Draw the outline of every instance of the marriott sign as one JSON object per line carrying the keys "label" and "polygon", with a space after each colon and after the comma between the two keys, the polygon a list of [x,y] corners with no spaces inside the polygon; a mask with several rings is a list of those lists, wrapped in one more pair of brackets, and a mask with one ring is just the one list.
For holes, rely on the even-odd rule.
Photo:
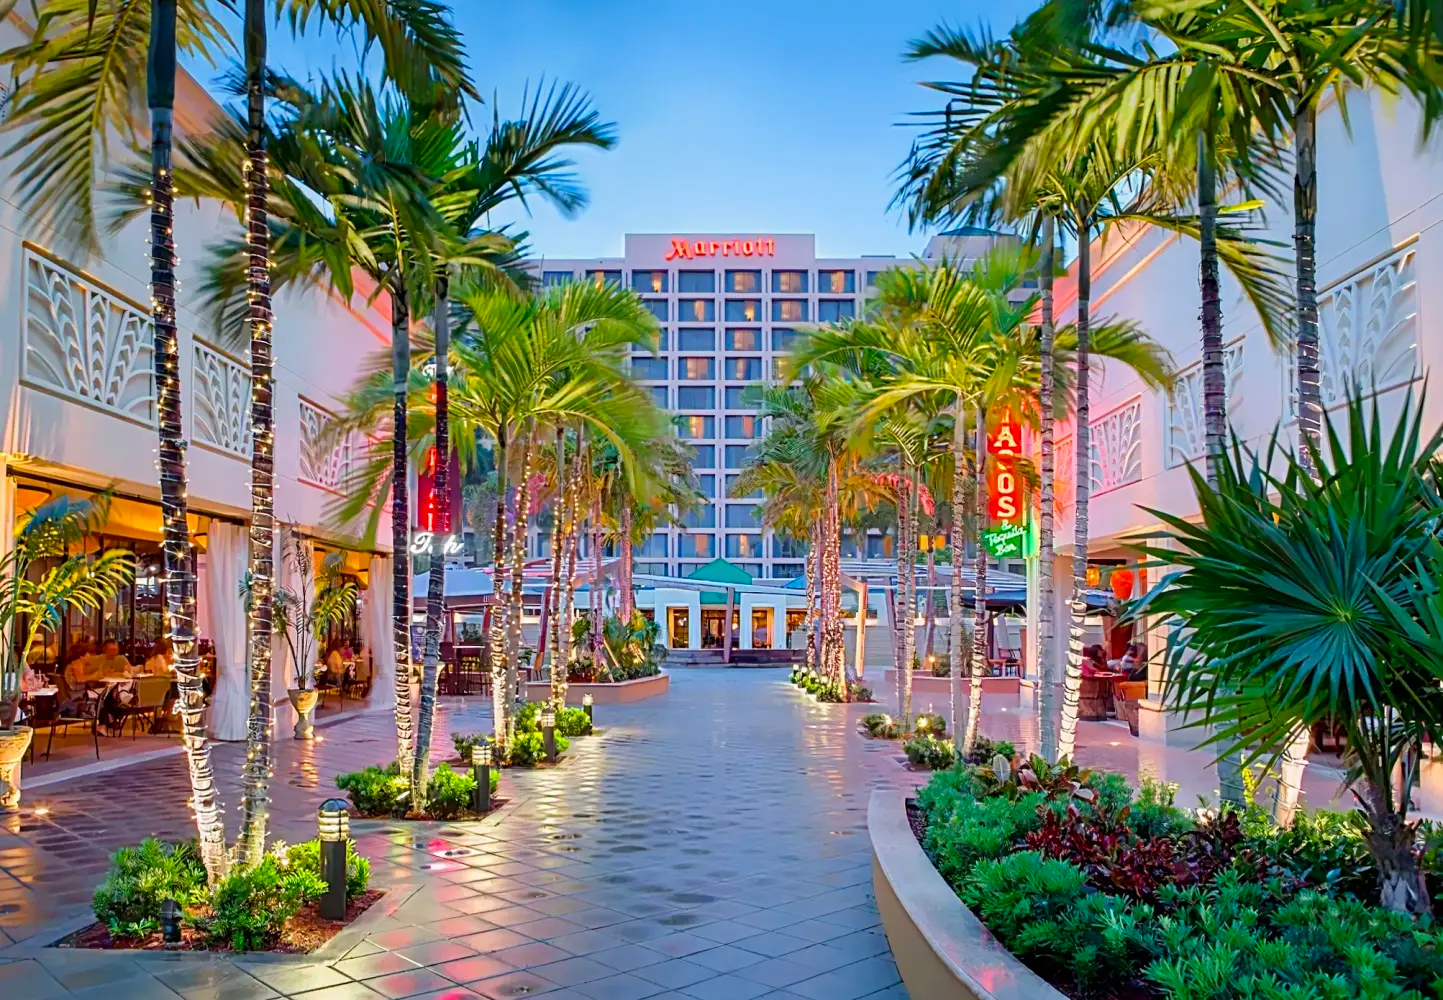
{"label": "marriott sign", "polygon": [[680,258],[687,259],[722,256],[757,257],[761,256],[774,257],[776,253],[775,237],[759,237],[752,238],[732,238],[721,240],[696,240],[680,237],[670,237],[670,246],[663,259],[669,261]]}

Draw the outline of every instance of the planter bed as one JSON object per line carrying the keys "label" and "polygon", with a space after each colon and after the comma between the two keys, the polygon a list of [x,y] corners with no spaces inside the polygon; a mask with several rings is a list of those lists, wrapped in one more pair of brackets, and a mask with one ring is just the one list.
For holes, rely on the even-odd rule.
{"label": "planter bed", "polygon": [[[271,949],[244,954],[309,954],[319,949],[363,914],[384,896],[384,890],[369,890],[349,901],[344,921],[331,921],[320,918],[317,905],[307,905],[287,922],[279,941]],[[54,947],[65,949],[143,951],[231,952],[231,948],[208,945],[203,936],[192,927],[182,928],[182,942],[173,949],[166,949],[159,930],[140,938],[114,938],[105,925],[95,922],[55,942]]]}
{"label": "planter bed", "polygon": [[[941,697],[950,695],[950,677],[937,677],[927,673],[917,672],[913,676],[913,691],[914,697],[919,694]],[[1022,679],[1017,677],[1003,677],[990,676],[982,678],[982,688],[984,695],[1018,695],[1022,689]],[[888,668],[883,673],[884,690],[895,692],[898,681],[896,670]],[[970,691],[970,680],[963,677],[959,687],[959,694],[965,697]]]}
{"label": "planter bed", "polygon": [[[572,683],[568,685],[566,703],[571,706],[581,706],[584,695],[591,694],[595,705],[627,704],[666,694],[669,690],[670,679],[668,672],[662,671],[657,675],[610,683]],[[527,701],[539,702],[549,699],[551,690],[550,681],[536,681],[525,684]]]}

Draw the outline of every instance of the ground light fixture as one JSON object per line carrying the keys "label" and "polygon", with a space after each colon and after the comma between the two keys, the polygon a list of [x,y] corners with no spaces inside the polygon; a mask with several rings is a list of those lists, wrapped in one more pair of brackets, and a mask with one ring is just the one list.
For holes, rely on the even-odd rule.
{"label": "ground light fixture", "polygon": [[929,719],[925,716],[917,718],[916,727],[919,732],[924,735],[929,726]]}
{"label": "ground light fixture", "polygon": [[592,693],[588,692],[582,696],[582,705],[589,722],[594,723],[594,697]]}
{"label": "ground light fixture", "polygon": [[327,888],[320,901],[319,914],[323,919],[339,921],[344,919],[346,910],[347,849],[349,838],[349,817],[346,801],[334,798],[324,801],[319,809],[318,819],[321,877]]}
{"label": "ground light fixture", "polygon": [[471,760],[473,777],[475,782],[472,798],[472,810],[478,814],[485,814],[491,810],[490,783],[490,774],[493,761],[493,754],[491,744],[483,740],[478,742],[472,747]]}
{"label": "ground light fixture", "polygon": [[555,714],[553,709],[546,707],[540,713],[539,722],[543,738],[547,762],[555,763],[557,759],[557,747],[555,735]]}
{"label": "ground light fixture", "polygon": [[182,944],[181,927],[181,906],[175,899],[167,899],[162,903],[161,912],[161,928],[164,947],[168,949],[178,948]]}

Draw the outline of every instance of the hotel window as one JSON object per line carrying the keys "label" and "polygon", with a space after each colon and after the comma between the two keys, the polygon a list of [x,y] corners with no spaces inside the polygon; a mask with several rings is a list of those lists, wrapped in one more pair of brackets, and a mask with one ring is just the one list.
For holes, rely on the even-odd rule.
{"label": "hotel window", "polygon": [[731,380],[759,381],[761,377],[761,358],[734,357],[725,359],[724,378]]}
{"label": "hotel window", "polygon": [[573,280],[573,273],[570,271],[544,271],[542,277],[542,283],[544,287],[552,287],[564,284]]}
{"label": "hotel window", "polygon": [[684,533],[679,536],[679,550],[678,555],[683,558],[693,558],[712,559],[716,557],[717,551],[715,535],[709,534],[702,534]]}
{"label": "hotel window", "polygon": [[773,328],[771,332],[772,350],[776,352],[790,351],[798,335],[794,329],[786,328]]}
{"label": "hotel window", "polygon": [[716,459],[715,446],[711,445],[691,445],[693,455],[692,464],[693,468],[702,469],[714,469]]}
{"label": "hotel window", "polygon": [[761,429],[761,417],[751,415],[744,416],[725,416],[725,425],[726,437],[732,439],[745,439],[750,440],[760,437]]}
{"label": "hotel window", "polygon": [[682,293],[715,293],[715,271],[709,271],[683,270],[678,272],[677,290]]}
{"label": "hotel window", "polygon": [[761,351],[761,331],[757,329],[727,328],[725,338],[726,351]]}
{"label": "hotel window", "polygon": [[728,386],[725,391],[725,410],[756,410],[760,404],[760,396],[758,387],[752,386]]}
{"label": "hotel window", "polygon": [[634,573],[639,575],[648,576],[666,576],[670,575],[668,562],[638,562],[634,564]]}
{"label": "hotel window", "polygon": [[725,452],[726,468],[740,469],[745,467],[755,453],[754,447],[749,445],[725,445]]}
{"label": "hotel window", "polygon": [[715,389],[710,386],[678,386],[676,390],[676,407],[680,410],[702,410],[715,408]]}
{"label": "hotel window", "polygon": [[725,301],[724,317],[727,322],[753,323],[760,322],[761,314],[761,300],[741,299],[729,299]]}
{"label": "hotel window", "polygon": [[698,381],[706,381],[715,379],[715,359],[711,357],[686,357],[678,359],[678,376],[679,380]]}
{"label": "hotel window", "polygon": [[734,566],[741,571],[746,573],[755,580],[761,578],[762,574],[762,564],[758,562],[735,562]]}
{"label": "hotel window", "polygon": [[807,271],[779,270],[772,270],[772,293],[785,293],[789,294],[804,293],[808,290]]}
{"label": "hotel window", "polygon": [[761,272],[757,270],[727,270],[725,278],[725,291],[729,293],[759,293],[761,289]]}
{"label": "hotel window", "polygon": [[686,415],[677,418],[682,437],[692,439],[711,439],[715,437],[715,417],[703,415]]}
{"label": "hotel window", "polygon": [[651,386],[649,390],[655,404],[659,407],[664,410],[669,408],[668,393],[670,392],[666,386]]}
{"label": "hotel window", "polygon": [[726,536],[726,553],[728,558],[762,558],[762,536],[758,534],[731,534]]}
{"label": "hotel window", "polygon": [[795,579],[805,575],[805,567],[803,563],[773,563],[771,578],[777,580],[786,580]]}
{"label": "hotel window", "polygon": [[703,328],[683,327],[678,330],[678,350],[692,352],[715,351],[715,330],[711,328]]}
{"label": "hotel window", "polygon": [[894,538],[890,535],[880,535],[868,534],[865,541],[867,558],[871,559],[884,558],[892,558],[894,551]]}
{"label": "hotel window", "polygon": [[667,299],[643,299],[644,304],[654,317],[660,321],[664,322],[669,319],[669,305]]}
{"label": "hotel window", "polygon": [[763,499],[763,492],[759,489],[754,489],[748,492],[744,492],[740,493],[736,492],[736,483],[739,477],[737,474],[730,474],[726,476],[727,494],[728,497],[736,499]]}
{"label": "hotel window", "polygon": [[[696,476],[699,492],[707,498],[714,499],[716,495],[716,477],[712,474],[702,474]],[[715,507],[709,504],[697,512],[698,516],[710,517],[711,521],[701,526],[715,526]],[[708,510],[711,514],[705,514]]]}
{"label": "hotel window", "polygon": [[773,299],[772,304],[772,321],[777,322],[807,322],[808,316],[807,301],[798,299]]}
{"label": "hotel window", "polygon": [[[695,529],[710,528],[716,527],[716,506],[712,504],[707,504],[689,512],[682,516],[682,523],[684,527]],[[714,480],[715,476],[698,477]],[[683,550],[682,555],[686,554]]]}
{"label": "hotel window", "polygon": [[633,377],[642,381],[666,381],[669,376],[668,360],[664,358],[634,357],[630,360]]}
{"label": "hotel window", "polygon": [[715,301],[711,299],[680,299],[678,303],[677,319],[682,322],[715,322]]}
{"label": "hotel window", "polygon": [[760,506],[753,504],[726,504],[725,525],[730,528],[755,528],[760,522],[759,514]]}
{"label": "hotel window", "polygon": [[848,270],[823,270],[818,272],[818,292],[822,294],[853,294],[855,290],[855,272]]}
{"label": "hotel window", "polygon": [[622,283],[622,272],[618,270],[593,269],[585,272],[587,280],[591,281],[598,287],[608,284],[620,287]]}
{"label": "hotel window", "polygon": [[853,317],[855,313],[855,301],[851,299],[842,299],[838,300],[819,300],[818,305],[817,320],[822,323],[835,322]]}
{"label": "hotel window", "polygon": [[772,553],[774,558],[803,559],[809,554],[809,543],[805,540],[797,539],[785,534],[774,534],[772,544]]}
{"label": "hotel window", "polygon": [[786,357],[773,357],[772,364],[771,377],[773,381],[780,382],[783,380],[788,361]]}
{"label": "hotel window", "polygon": [[669,535],[654,532],[638,547],[635,553],[637,556],[654,557],[665,557],[669,555]]}
{"label": "hotel window", "polygon": [[848,533],[843,535],[840,542],[840,553],[842,558],[853,559],[860,558],[856,537]]}
{"label": "hotel window", "polygon": [[880,275],[886,273],[886,271],[866,271],[866,285],[870,288],[875,288]]}
{"label": "hotel window", "polygon": [[632,271],[632,289],[637,292],[644,293],[663,293],[669,291],[668,272],[664,270],[652,270],[648,271]]}

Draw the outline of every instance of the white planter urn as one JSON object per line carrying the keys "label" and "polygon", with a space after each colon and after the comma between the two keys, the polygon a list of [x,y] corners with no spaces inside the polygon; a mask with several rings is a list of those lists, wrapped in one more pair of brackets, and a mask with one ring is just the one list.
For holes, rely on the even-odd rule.
{"label": "white planter urn", "polygon": [[314,736],[313,714],[318,700],[318,692],[314,689],[299,690],[290,688],[287,693],[290,704],[297,714],[297,719],[293,732],[293,737],[298,740],[311,740]]}
{"label": "white planter urn", "polygon": [[0,730],[0,813],[18,811],[21,794],[21,763],[33,737],[33,729],[23,726],[18,726],[10,730]]}

